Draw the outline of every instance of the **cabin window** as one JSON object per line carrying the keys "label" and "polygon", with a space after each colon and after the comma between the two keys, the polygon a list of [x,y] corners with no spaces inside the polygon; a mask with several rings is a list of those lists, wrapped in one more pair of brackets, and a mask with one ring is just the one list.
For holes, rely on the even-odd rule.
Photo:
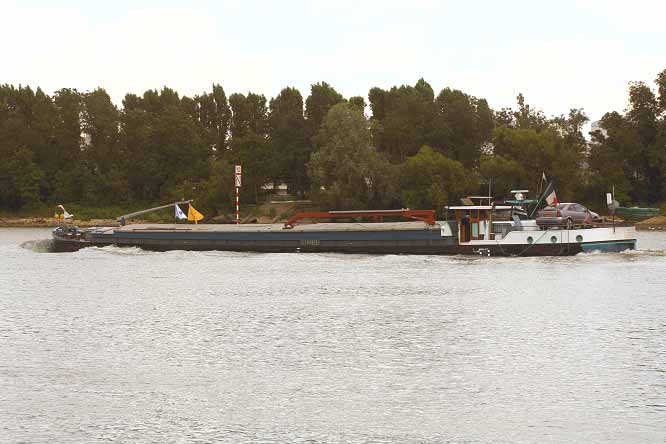
{"label": "cabin window", "polygon": [[583,236],[581,235],[577,235],[576,237],[576,241],[578,242],[582,242],[583,240]]}
{"label": "cabin window", "polygon": [[528,244],[532,244],[534,240],[532,236],[528,236],[527,239]]}
{"label": "cabin window", "polygon": [[551,242],[552,243],[557,243],[558,240],[557,236],[553,236],[550,238]]}

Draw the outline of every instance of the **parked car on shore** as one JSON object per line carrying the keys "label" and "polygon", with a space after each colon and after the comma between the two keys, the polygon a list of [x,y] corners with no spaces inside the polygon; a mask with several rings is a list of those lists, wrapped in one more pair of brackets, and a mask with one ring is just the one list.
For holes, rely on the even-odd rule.
{"label": "parked car on shore", "polygon": [[564,227],[571,230],[575,225],[585,225],[598,222],[602,222],[602,218],[596,213],[591,211],[581,204],[575,203],[559,203],[555,205],[546,207],[538,212],[536,220],[537,225],[541,227]]}

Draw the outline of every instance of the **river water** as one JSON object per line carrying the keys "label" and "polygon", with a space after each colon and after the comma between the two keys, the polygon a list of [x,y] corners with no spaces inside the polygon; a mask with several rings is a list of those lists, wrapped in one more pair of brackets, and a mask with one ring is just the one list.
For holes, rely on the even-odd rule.
{"label": "river water", "polygon": [[45,254],[49,229],[0,229],[0,443],[165,443],[245,442],[360,443],[666,443],[666,233],[638,233],[640,251],[615,254],[586,254],[563,258],[484,258],[427,256],[308,254],[269,254],[177,251],[162,253],[112,247],[84,249],[76,253]]}

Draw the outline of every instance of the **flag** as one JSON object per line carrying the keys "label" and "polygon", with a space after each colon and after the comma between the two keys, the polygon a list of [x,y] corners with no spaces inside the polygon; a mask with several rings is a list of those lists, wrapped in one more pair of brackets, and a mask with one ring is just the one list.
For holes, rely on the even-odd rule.
{"label": "flag", "polygon": [[189,207],[187,219],[190,221],[194,221],[196,225],[196,223],[204,218],[204,215],[199,212],[190,204]]}
{"label": "flag", "polygon": [[551,206],[558,204],[559,202],[558,200],[554,189],[552,189],[549,194],[547,194],[545,199],[548,205]]}
{"label": "flag", "polygon": [[62,218],[65,219],[69,219],[73,217],[73,214],[68,213],[64,207],[63,205],[58,205],[58,209],[59,208],[63,210],[63,213]]}
{"label": "flag", "polygon": [[532,208],[529,214],[530,219],[534,215],[541,207],[541,206],[545,200],[548,205],[554,205],[559,203],[554,188],[554,182],[552,179],[545,188],[543,192],[540,196],[538,200],[536,205]]}
{"label": "flag", "polygon": [[178,220],[184,220],[188,219],[188,218],[177,204],[175,206],[175,218]]}

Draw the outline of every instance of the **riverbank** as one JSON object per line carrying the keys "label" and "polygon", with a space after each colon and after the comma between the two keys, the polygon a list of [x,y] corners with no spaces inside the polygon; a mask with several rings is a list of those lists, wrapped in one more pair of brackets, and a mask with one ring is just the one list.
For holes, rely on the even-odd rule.
{"label": "riverbank", "polygon": [[[9,228],[13,227],[36,228],[45,228],[58,226],[63,221],[54,218],[34,217],[23,218],[15,217],[0,217],[0,227]],[[106,226],[119,224],[114,219],[101,219],[79,220],[73,219],[75,220],[68,220],[67,223],[81,227]],[[134,223],[140,223],[140,221],[131,221]]]}
{"label": "riverbank", "polygon": [[636,230],[645,231],[666,231],[666,216],[658,216],[636,223],[635,226]]}
{"label": "riverbank", "polygon": [[[283,202],[270,202],[258,205],[244,205],[240,219],[241,223],[277,223],[285,220],[298,212],[316,210],[309,201],[285,201]],[[28,210],[19,214],[0,215],[0,227],[11,228],[11,227],[42,228],[55,227],[63,222],[53,217],[44,217],[40,215],[48,211],[40,208],[32,211]],[[119,225],[115,217],[104,217],[113,214],[121,214],[129,211],[113,207],[107,208],[85,208],[73,206],[74,214],[83,215],[82,219],[70,219],[66,223],[82,227],[105,226]],[[173,223],[172,209],[156,213],[143,215],[144,219],[132,219],[127,221],[128,224],[149,223]],[[205,218],[203,223],[226,224],[235,222],[235,215],[230,213]],[[103,217],[86,217],[94,214]]]}

